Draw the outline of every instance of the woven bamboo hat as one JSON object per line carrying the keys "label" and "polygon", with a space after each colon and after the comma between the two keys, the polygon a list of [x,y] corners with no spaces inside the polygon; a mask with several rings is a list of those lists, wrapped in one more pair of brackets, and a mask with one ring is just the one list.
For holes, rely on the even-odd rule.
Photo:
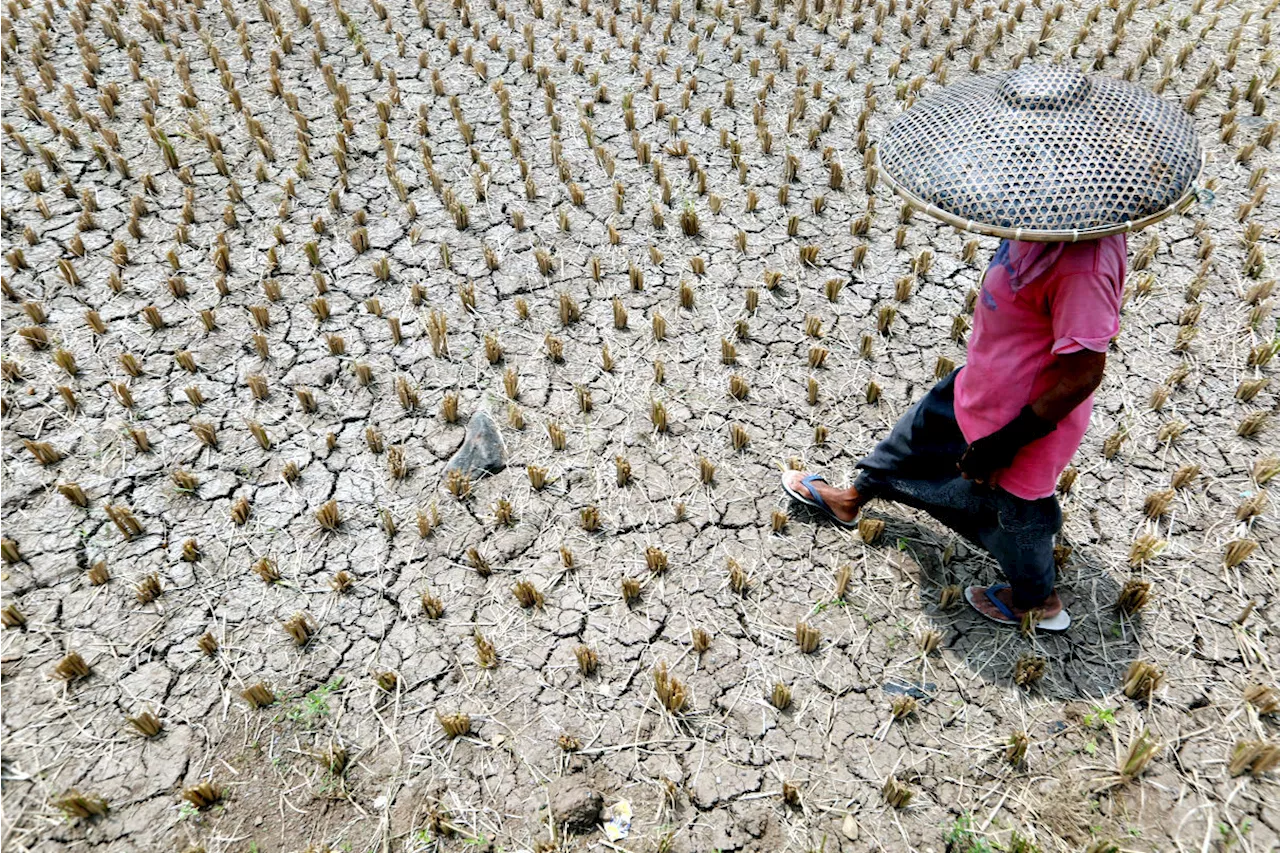
{"label": "woven bamboo hat", "polygon": [[888,183],[911,204],[961,229],[1027,241],[1075,241],[1142,229],[1191,204],[1204,156],[1193,124],[1183,110],[1140,87],[1111,78],[1085,75],[1071,67],[1034,65],[1011,71],[977,77],[947,87],[927,97],[892,121],[878,148],[881,171]]}

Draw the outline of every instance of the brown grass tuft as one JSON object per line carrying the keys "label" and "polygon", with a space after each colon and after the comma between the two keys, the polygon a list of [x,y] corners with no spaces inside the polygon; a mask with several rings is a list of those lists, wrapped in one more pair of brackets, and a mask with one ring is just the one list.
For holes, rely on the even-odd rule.
{"label": "brown grass tuft", "polygon": [[513,594],[522,608],[526,609],[535,608],[541,609],[544,604],[544,596],[531,582],[522,580],[516,583],[512,589]]}
{"label": "brown grass tuft", "polygon": [[210,447],[214,448],[218,447],[218,430],[209,421],[199,420],[193,420],[191,423],[191,432],[196,434],[196,438],[206,447]]}
{"label": "brown grass tuft", "polygon": [[284,630],[298,647],[304,647],[310,642],[316,631],[316,626],[304,613],[297,613],[283,623]]}
{"label": "brown grass tuft", "polygon": [[1126,696],[1133,699],[1148,701],[1164,680],[1164,671],[1153,664],[1140,660],[1134,660],[1127,670],[1123,684],[1123,689]]}
{"label": "brown grass tuft", "polygon": [[655,692],[660,702],[670,713],[677,714],[683,711],[687,707],[688,697],[685,685],[669,673],[668,666],[665,661],[659,661],[654,670],[654,678]]}
{"label": "brown grass tuft", "polygon": [[1280,766],[1280,742],[1251,740],[1242,740],[1235,744],[1228,762],[1229,775],[1237,776],[1247,772],[1256,778]]}
{"label": "brown grass tuft", "polygon": [[444,715],[436,714],[442,728],[450,739],[471,735],[472,723],[470,716],[464,713],[459,713]]}
{"label": "brown grass tuft", "polygon": [[56,663],[53,673],[56,677],[68,683],[85,678],[91,673],[91,668],[78,652],[71,651]]}
{"label": "brown grass tuft", "polygon": [[99,796],[93,795],[84,795],[76,789],[70,789],[61,796],[51,801],[51,805],[63,813],[69,818],[81,820],[87,820],[97,817],[105,816],[110,811],[106,800]]}
{"label": "brown grass tuft", "polygon": [[0,554],[6,564],[14,564],[22,561],[22,557],[17,543],[15,540],[5,537],[0,542]]}
{"label": "brown grass tuft", "polygon": [[1237,522],[1248,521],[1263,513],[1267,508],[1269,502],[1267,492],[1260,490],[1245,498],[1236,508],[1235,517]]}
{"label": "brown grass tuft", "polygon": [[1175,495],[1175,490],[1171,488],[1150,493],[1144,500],[1143,511],[1147,518],[1154,520],[1167,514],[1169,505]]}
{"label": "brown grass tuft", "polygon": [[1258,547],[1258,542],[1251,539],[1236,539],[1228,542],[1224,555],[1224,564],[1229,568],[1234,568],[1238,566],[1250,557]]}
{"label": "brown grass tuft", "polygon": [[1172,487],[1176,490],[1184,489],[1190,486],[1199,475],[1201,467],[1197,464],[1188,464],[1180,467],[1172,474],[1171,483]]}
{"label": "brown grass tuft", "polygon": [[654,546],[648,546],[645,551],[646,564],[649,571],[654,574],[659,574],[668,570],[668,558],[664,551]]}
{"label": "brown grass tuft", "polygon": [[221,801],[223,797],[223,791],[210,782],[204,782],[195,786],[184,789],[181,798],[202,812]]}
{"label": "brown grass tuft", "polygon": [[774,534],[779,534],[784,532],[789,522],[789,516],[784,511],[778,510],[774,510],[771,515],[771,529]]}
{"label": "brown grass tuft", "polygon": [[322,530],[330,532],[336,531],[341,525],[341,518],[337,501],[332,499],[323,504],[314,514],[315,517]]}
{"label": "brown grass tuft", "polygon": [[1143,533],[1136,537],[1131,546],[1128,561],[1131,567],[1140,567],[1149,563],[1164,550],[1167,543],[1151,533]]}
{"label": "brown grass tuft", "polygon": [[343,747],[334,745],[316,757],[325,769],[335,777],[341,777],[349,764],[350,757],[347,749]]}
{"label": "brown grass tuft", "polygon": [[1118,761],[1117,769],[1123,782],[1131,781],[1141,774],[1149,763],[1162,748],[1161,744],[1152,738],[1148,730],[1144,730],[1134,736],[1126,752]]}
{"label": "brown grass tuft", "polygon": [[25,615],[13,604],[9,604],[0,611],[0,623],[4,628],[11,629],[17,629],[24,628],[27,623]]}
{"label": "brown grass tuft", "polygon": [[140,604],[147,604],[153,602],[164,592],[159,580],[158,574],[153,572],[145,576],[135,585],[135,595]]}
{"label": "brown grass tuft", "polygon": [[66,483],[58,485],[57,490],[68,502],[77,507],[84,508],[88,506],[88,499],[83,489],[77,483]]}
{"label": "brown grass tuft", "polygon": [[1013,673],[1013,682],[1024,689],[1029,689],[1041,680],[1047,669],[1047,662],[1045,658],[1032,655],[1024,654],[1016,660]]}
{"label": "brown grass tuft", "polygon": [[896,721],[900,721],[909,716],[916,714],[918,710],[918,701],[915,697],[909,696],[898,696],[893,699],[891,703],[891,711],[892,719]]}
{"label": "brown grass tuft", "polygon": [[789,687],[784,683],[780,681],[773,684],[769,697],[770,702],[778,711],[785,711],[792,703],[792,693]]}
{"label": "brown grass tuft", "polygon": [[281,580],[281,576],[273,560],[263,557],[256,562],[253,567],[253,571],[260,579],[266,583],[271,584],[277,583]]}
{"label": "brown grass tuft", "polygon": [[737,561],[732,558],[728,558],[727,563],[730,587],[734,592],[740,596],[745,596],[750,588],[750,581],[745,571]]}
{"label": "brown grass tuft", "polygon": [[1151,582],[1143,579],[1130,579],[1125,583],[1118,596],[1116,604],[1117,608],[1127,615],[1134,616],[1148,605],[1150,596]]}
{"label": "brown grass tuft", "polygon": [[802,652],[806,654],[813,653],[819,646],[821,638],[821,632],[804,622],[796,622],[795,635],[796,642]]}
{"label": "brown grass tuft", "polygon": [[1027,751],[1029,744],[1029,738],[1025,732],[1017,731],[1012,734],[1006,744],[1004,752],[1004,760],[1009,764],[1015,767],[1020,767],[1025,764]]}
{"label": "brown grass tuft", "polygon": [[473,639],[476,649],[478,665],[482,668],[487,669],[495,668],[499,662],[499,658],[495,646],[480,633],[476,632]]}
{"label": "brown grass tuft", "polygon": [[641,585],[638,579],[631,578],[623,578],[621,581],[621,590],[625,604],[631,605],[640,599],[641,589]]}
{"label": "brown grass tuft", "polygon": [[584,644],[579,644],[575,649],[575,655],[580,673],[585,677],[589,677],[593,675],[597,672],[599,664],[598,654],[588,646]]}
{"label": "brown grass tuft", "polygon": [[1260,715],[1280,715],[1280,696],[1274,688],[1258,683],[1254,683],[1245,688],[1243,692],[1243,697]]}
{"label": "brown grass tuft", "polygon": [[58,463],[63,457],[61,451],[57,450],[50,442],[24,440],[23,445],[41,466],[47,466]]}
{"label": "brown grass tuft", "polygon": [[251,512],[251,505],[247,498],[241,496],[233,504],[230,513],[231,520],[238,526],[243,526],[249,519]]}
{"label": "brown grass tuft", "polygon": [[886,803],[896,809],[903,809],[907,807],[913,798],[913,792],[909,787],[890,776],[885,782],[882,788],[882,795]]}
{"label": "brown grass tuft", "polygon": [[160,734],[163,728],[161,720],[149,711],[136,716],[126,717],[126,721],[144,738],[153,738]]}

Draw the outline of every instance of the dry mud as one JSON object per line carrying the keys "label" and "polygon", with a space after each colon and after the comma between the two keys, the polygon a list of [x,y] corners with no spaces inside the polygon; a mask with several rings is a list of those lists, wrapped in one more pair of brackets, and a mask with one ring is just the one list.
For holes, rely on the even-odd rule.
{"label": "dry mud", "polygon": [[[12,0],[4,13],[4,421],[3,842],[6,850],[986,850],[1274,850],[1280,847],[1280,799],[1274,774],[1231,765],[1238,742],[1277,743],[1277,720],[1247,688],[1278,685],[1276,512],[1264,496],[1276,453],[1275,192],[1274,2],[1011,3],[1007,0],[756,3],[705,0],[320,3]],[[964,345],[948,336],[995,243],[971,238],[902,209],[864,167],[864,149],[913,96],[981,70],[1054,59],[1133,79],[1194,106],[1216,199],[1130,240],[1129,300],[1065,508],[1063,590],[1076,623],[1068,635],[1023,637],[938,604],[944,586],[996,578],[995,564],[908,509],[873,505],[886,527],[877,542],[825,525],[779,498],[778,472],[789,463],[822,469],[836,483]],[[502,424],[510,465],[458,501],[440,483],[470,415],[483,409]],[[633,807],[627,838],[565,834],[549,816],[555,781],[567,777]],[[1123,692],[1135,660],[1164,671],[1149,700]],[[654,694],[660,662],[685,690],[686,707],[671,714]],[[1143,504],[1187,464],[1200,468],[1152,519]],[[1150,580],[1150,604],[1132,617],[1115,609],[1122,585]],[[1024,689],[1013,681],[1018,659],[1043,657],[1044,677]],[[1118,772],[1145,731],[1154,747],[1140,774]],[[895,684],[920,693],[915,712],[894,721]],[[164,728],[146,739],[125,721],[148,711]],[[796,646],[797,621],[821,632],[812,654]],[[470,733],[451,739],[439,718],[468,714]],[[913,794],[903,809],[884,802],[889,778]],[[528,581],[543,603],[525,610],[511,590]],[[299,613],[311,629],[300,648],[284,626]],[[243,693],[261,683],[276,701],[255,709]],[[1016,732],[1027,735],[1025,762],[1005,760]],[[481,667],[476,636],[493,644],[497,665]],[[316,513],[332,500],[340,523],[325,531]],[[599,658],[594,675],[579,672],[580,645]],[[769,703],[777,682],[791,690],[786,711]],[[1247,380],[1270,380],[1249,400],[1236,395]],[[936,629],[940,647],[923,656],[918,639]],[[730,580],[733,560],[749,580],[742,595]],[[443,318],[448,351],[431,344]],[[324,760],[345,749],[340,774]]]}

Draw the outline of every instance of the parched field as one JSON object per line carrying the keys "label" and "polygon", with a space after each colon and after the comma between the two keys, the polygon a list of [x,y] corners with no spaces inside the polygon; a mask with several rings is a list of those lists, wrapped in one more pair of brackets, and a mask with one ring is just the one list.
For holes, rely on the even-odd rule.
{"label": "parched field", "polygon": [[[1277,259],[1275,1],[1053,3],[994,0],[315,1],[9,0],[3,16],[3,844],[6,851],[712,851],[1272,851],[1280,849],[1280,587],[1277,530]],[[857,532],[834,529],[780,498],[779,471],[804,465],[840,484],[899,414],[962,356],[973,289],[995,246],[903,210],[871,166],[876,136],[912,100],[973,73],[1055,60],[1140,82],[1187,106],[1204,137],[1212,198],[1130,240],[1128,300],[1088,436],[1064,485],[1060,586],[1076,623],[1066,637],[1000,631],[955,602],[955,585],[997,578],[993,562],[921,515],[877,503]],[[508,467],[492,477],[445,478],[444,467],[474,414],[488,411],[504,434]],[[631,827],[613,841],[594,823],[629,803]]]}

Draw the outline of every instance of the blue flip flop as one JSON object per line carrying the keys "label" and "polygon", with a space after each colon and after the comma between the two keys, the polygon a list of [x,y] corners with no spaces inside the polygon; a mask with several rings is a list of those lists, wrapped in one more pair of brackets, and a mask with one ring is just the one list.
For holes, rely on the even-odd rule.
{"label": "blue flip flop", "polygon": [[[969,587],[965,589],[964,596],[967,603],[984,618],[1001,625],[1016,627],[1021,626],[1021,620],[995,594],[1010,588],[1006,583],[984,587]],[[1070,626],[1071,619],[1065,608],[1053,617],[1044,619],[1037,623],[1036,629],[1054,633],[1063,632]],[[979,594],[984,595],[987,601],[1000,613],[1003,618],[995,618],[981,610],[975,605],[975,597]]]}
{"label": "blue flip flop", "polygon": [[845,521],[837,517],[827,504],[810,485],[815,482],[828,482],[821,474],[812,474],[802,478],[801,484],[808,493],[808,497],[789,487],[784,473],[782,481],[782,486],[785,493],[794,500],[820,512],[836,524],[847,529],[855,529],[858,525],[858,520]]}

